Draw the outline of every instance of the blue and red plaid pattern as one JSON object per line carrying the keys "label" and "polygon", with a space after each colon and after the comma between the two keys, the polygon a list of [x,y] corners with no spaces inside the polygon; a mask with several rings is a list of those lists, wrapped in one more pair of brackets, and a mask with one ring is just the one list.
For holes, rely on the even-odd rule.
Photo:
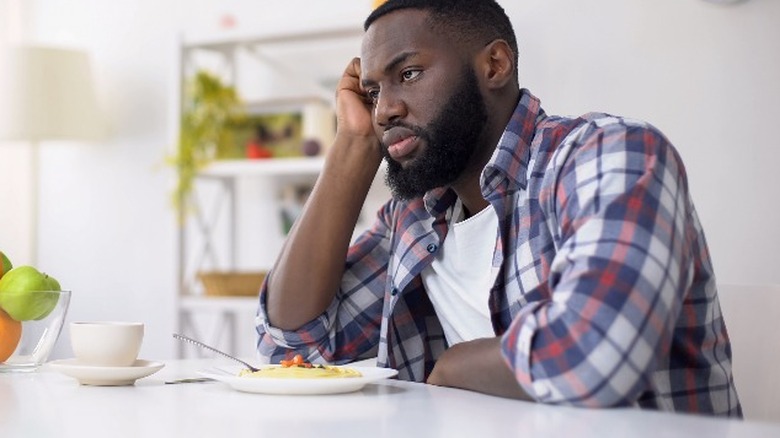
{"label": "blue and red plaid pattern", "polygon": [[[481,179],[482,192],[500,217],[492,266],[499,272],[489,300],[494,330],[501,338],[504,357],[525,391],[539,402],[593,407],[630,406],[741,417],[742,413],[732,377],[730,344],[718,301],[714,274],[703,233],[689,194],[684,167],[675,149],[659,131],[644,122],[597,113],[571,118],[547,116],[534,96],[526,89]],[[379,211],[373,227],[358,238],[349,251],[341,287],[326,312],[297,331],[283,331],[268,324],[265,311],[265,289],[261,290],[257,325],[259,354],[271,362],[299,353],[313,362],[344,363],[376,355],[379,365],[399,369],[399,378],[423,382],[447,345],[433,307],[421,282],[420,272],[430,264],[446,233],[456,194],[450,189],[437,189],[410,203],[391,200]]]}

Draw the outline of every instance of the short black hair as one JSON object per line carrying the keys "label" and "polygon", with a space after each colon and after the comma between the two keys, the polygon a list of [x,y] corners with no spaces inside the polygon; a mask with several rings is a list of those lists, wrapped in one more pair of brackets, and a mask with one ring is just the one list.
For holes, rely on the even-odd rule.
{"label": "short black hair", "polygon": [[479,43],[485,45],[497,39],[505,40],[514,53],[515,75],[518,69],[518,47],[515,33],[509,18],[503,8],[494,0],[388,0],[377,8],[369,15],[364,24],[364,30],[368,30],[372,23],[381,17],[398,10],[407,9],[413,9],[424,10],[430,12],[429,23],[432,29],[441,30],[450,34],[458,41]]}

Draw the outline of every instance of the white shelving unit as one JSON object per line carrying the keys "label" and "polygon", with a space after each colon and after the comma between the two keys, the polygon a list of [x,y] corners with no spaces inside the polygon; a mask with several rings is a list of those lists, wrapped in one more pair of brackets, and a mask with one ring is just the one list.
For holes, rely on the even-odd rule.
{"label": "white shelving unit", "polygon": [[[240,356],[243,350],[239,341],[242,332],[251,333],[247,328],[257,308],[257,298],[251,297],[227,296],[223,297],[205,296],[195,276],[200,269],[242,270],[239,264],[239,248],[243,240],[239,234],[240,226],[240,183],[266,185],[272,193],[278,186],[277,182],[292,178],[314,180],[322,167],[324,160],[320,157],[308,158],[283,158],[275,159],[218,161],[209,166],[198,175],[193,196],[197,196],[203,191],[210,192],[208,200],[195,202],[195,211],[179,228],[179,332],[201,339]],[[282,238],[279,226],[266,226],[267,233],[275,235],[277,243],[263,247],[268,251],[276,252]],[[188,350],[200,355],[204,352],[179,344],[179,357],[185,357]],[[270,266],[251,263],[252,270],[267,270]]]}
{"label": "white shelving unit", "polygon": [[308,175],[317,175],[325,160],[321,157],[312,157],[310,158],[289,158],[258,160],[225,160],[214,162],[199,175],[204,178],[211,177],[234,178],[257,176],[263,176]]}
{"label": "white shelving unit", "polygon": [[[241,342],[242,334],[252,340],[254,331],[250,329],[257,307],[257,297],[214,297],[204,295],[196,277],[198,271],[203,269],[238,270],[250,265],[253,269],[267,269],[271,266],[241,260],[242,246],[260,246],[268,253],[277,251],[283,238],[281,228],[275,225],[259,224],[250,228],[241,226],[241,206],[274,202],[274,194],[284,182],[315,179],[323,165],[323,157],[215,161],[197,176],[192,196],[194,209],[183,218],[178,231],[178,332],[197,338],[236,355],[247,355],[247,342]],[[182,40],[179,49],[180,103],[186,80],[201,68],[205,68],[233,84],[252,112],[257,113],[282,111],[314,104],[327,108],[333,107],[334,85],[349,60],[359,52],[362,28],[337,28],[250,35],[199,36]],[[257,193],[247,202],[241,187],[261,189],[263,200],[259,202]],[[182,343],[179,347],[179,357],[203,353]],[[267,220],[279,212],[270,204]],[[265,242],[249,242],[253,237]],[[251,229],[253,233],[243,233],[244,229]],[[275,252],[267,257],[275,259]]]}

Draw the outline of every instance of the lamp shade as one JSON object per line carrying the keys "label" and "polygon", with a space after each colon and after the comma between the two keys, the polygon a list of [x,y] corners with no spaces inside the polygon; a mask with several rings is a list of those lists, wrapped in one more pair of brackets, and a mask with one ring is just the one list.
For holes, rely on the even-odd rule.
{"label": "lamp shade", "polygon": [[0,78],[0,140],[36,141],[49,140],[98,140],[103,132],[88,55],[77,50],[31,46],[19,46],[8,49]]}

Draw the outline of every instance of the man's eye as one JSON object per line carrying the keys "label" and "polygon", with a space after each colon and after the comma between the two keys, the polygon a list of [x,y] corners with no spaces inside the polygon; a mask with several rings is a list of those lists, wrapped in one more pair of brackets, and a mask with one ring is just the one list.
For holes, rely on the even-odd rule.
{"label": "man's eye", "polygon": [[414,79],[422,72],[419,70],[407,70],[402,72],[401,76],[402,76],[403,81],[409,81]]}
{"label": "man's eye", "polygon": [[379,91],[377,90],[370,90],[366,92],[366,93],[370,101],[374,102],[374,103],[378,100],[379,96]]}

